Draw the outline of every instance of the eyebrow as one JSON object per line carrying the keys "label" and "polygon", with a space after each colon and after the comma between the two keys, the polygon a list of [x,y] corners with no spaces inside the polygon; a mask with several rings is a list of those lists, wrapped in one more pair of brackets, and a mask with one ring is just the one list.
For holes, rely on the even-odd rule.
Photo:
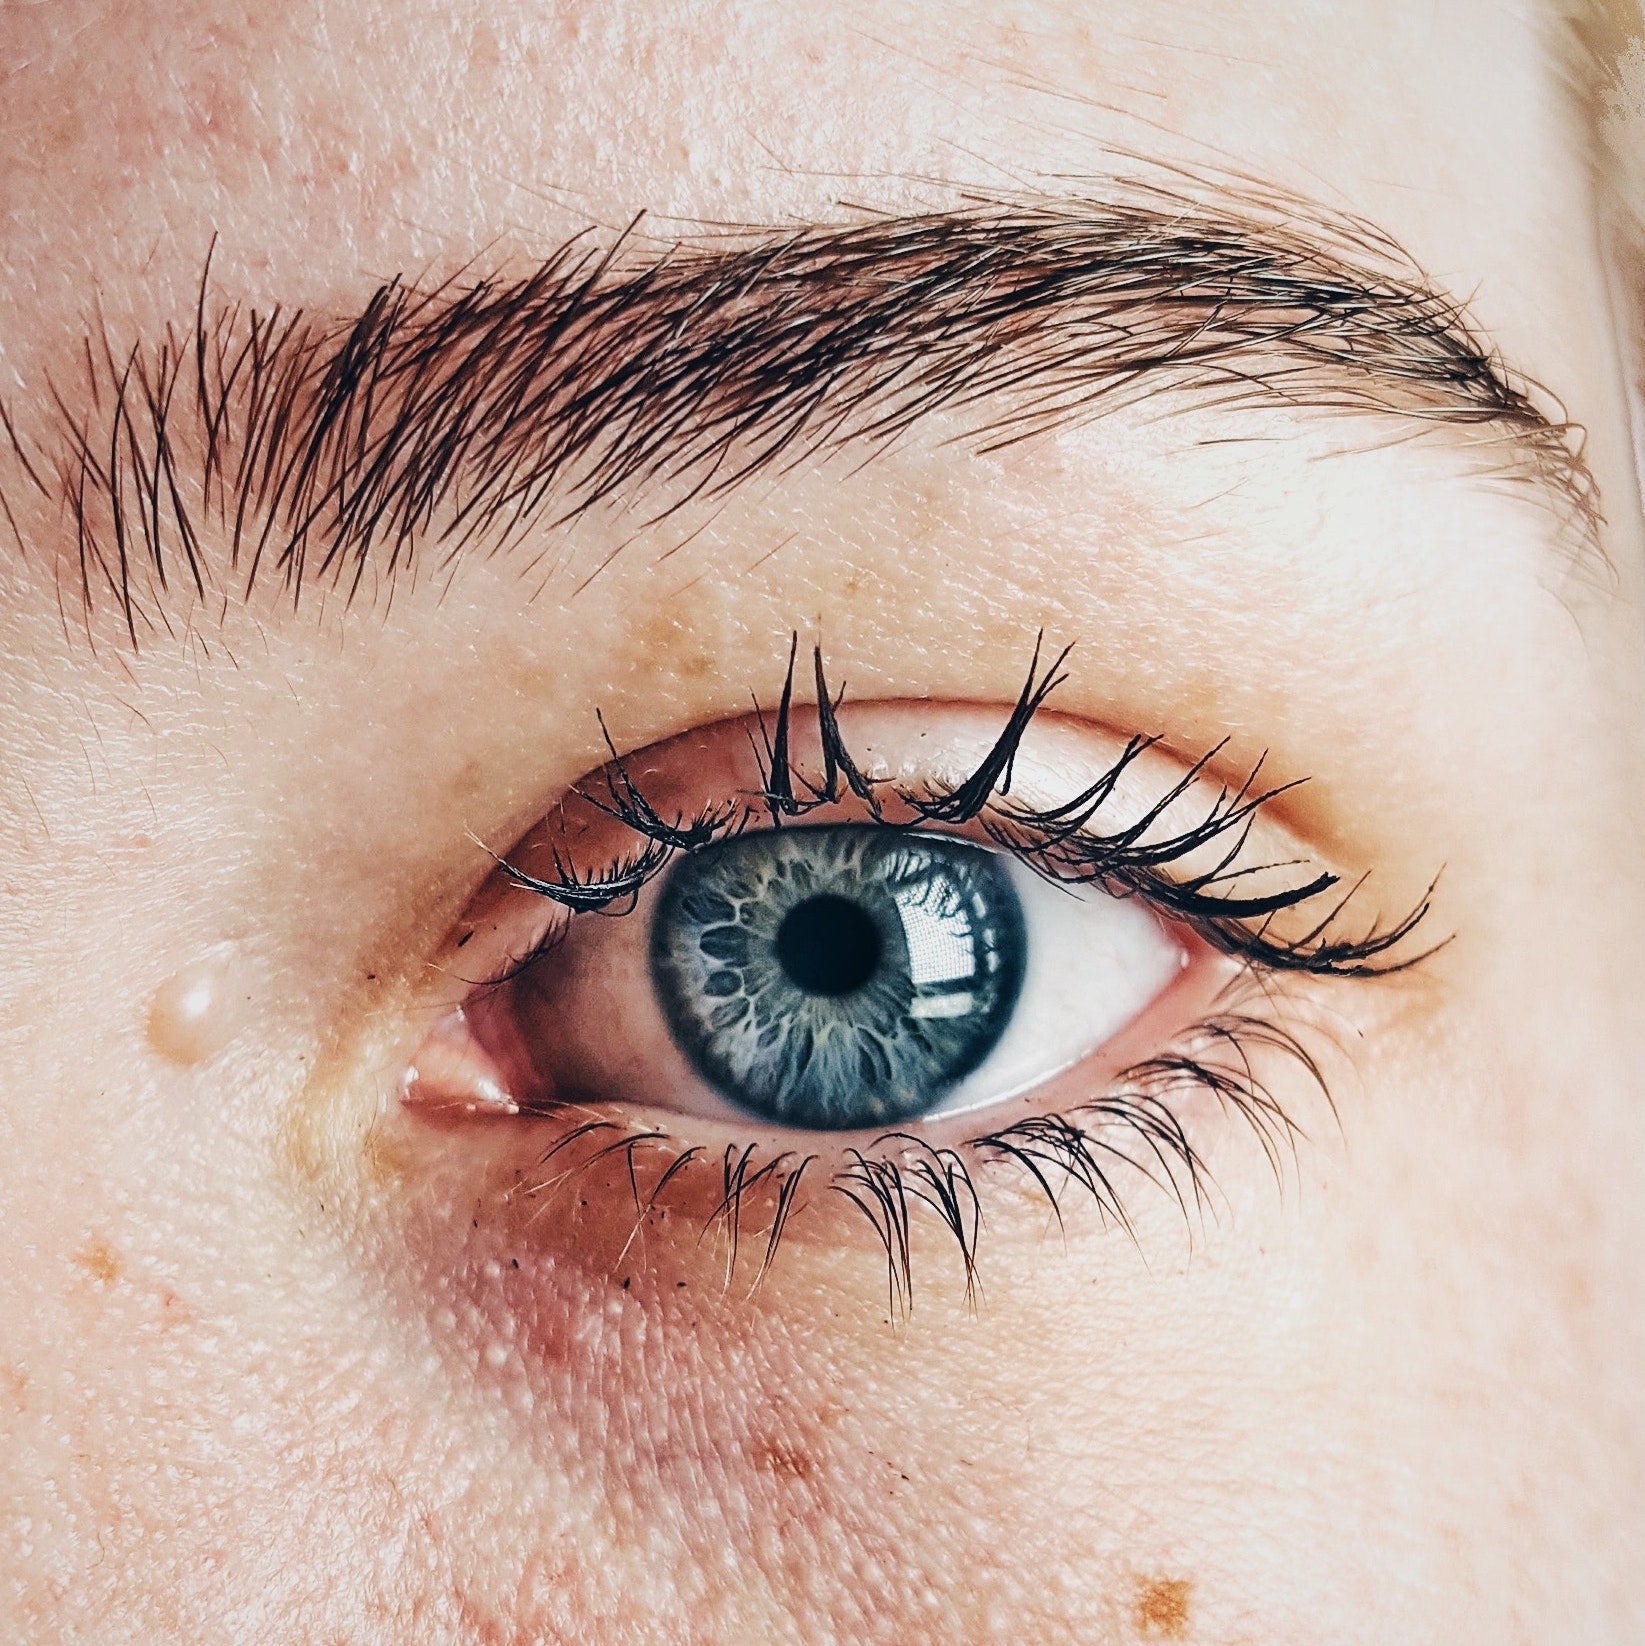
{"label": "eyebrow", "polygon": [[972,202],[952,210],[775,231],[735,231],[642,253],[634,232],[605,247],[575,237],[524,276],[463,277],[430,289],[390,279],[350,318],[216,302],[207,261],[193,319],[121,352],[105,335],[86,340],[73,392],[51,385],[45,429],[33,435],[0,403],[0,515],[26,548],[15,497],[22,488],[67,516],[86,615],[111,598],[130,637],[167,621],[165,596],[177,587],[199,595],[278,575],[296,600],[307,582],[329,577],[353,598],[367,574],[391,578],[433,547],[448,559],[479,543],[492,549],[672,481],[670,504],[724,494],[751,476],[851,445],[888,446],[939,409],[975,412],[968,439],[988,450],[1161,393],[1228,408],[1276,405],[1389,416],[1466,434],[1498,477],[1532,486],[1590,537],[1600,516],[1580,434],[1543,390],[1503,362],[1451,297],[1430,285],[1390,239],[1362,220],[1285,209],[1214,211],[1154,194],[1122,201]]}

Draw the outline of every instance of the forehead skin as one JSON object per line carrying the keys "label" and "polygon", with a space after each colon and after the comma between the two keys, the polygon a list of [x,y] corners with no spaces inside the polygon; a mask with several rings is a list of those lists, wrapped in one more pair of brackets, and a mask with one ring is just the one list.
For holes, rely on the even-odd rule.
{"label": "forehead skin", "polygon": [[[135,654],[65,617],[48,518],[0,566],[0,840],[0,1209],[0,1592],[23,1640],[899,1640],[1628,1642],[1640,1626],[1644,1145],[1636,1010],[1645,873],[1631,799],[1641,777],[1640,540],[1626,419],[1583,162],[1543,15],[1525,4],[782,4],[348,5],[42,5],[0,11],[0,386],[25,418],[74,373],[88,327],[125,341],[189,319],[207,254],[225,299],[348,314],[379,280],[528,264],[582,229],[839,221],[848,206],[919,212],[971,193],[1104,192],[1115,175],[1288,190],[1377,223],[1588,431],[1611,576],[1567,576],[1547,513],[1460,480],[1440,457],[1296,425],[1293,445],[1205,451],[1171,474],[1172,430],[1099,425],[989,464],[935,439],[846,481],[800,473],[719,519],[660,592],[641,553],[578,602],[523,602],[507,568],[293,621],[277,602],[200,611]],[[519,1334],[576,1343],[538,1383],[495,1379],[489,1317],[448,1284],[436,1218],[413,1261],[396,1242],[393,1171],[366,1150],[372,1035],[404,1002],[363,989],[429,952],[473,883],[464,830],[517,839],[552,792],[600,760],[595,703],[640,744],[739,709],[798,625],[816,622],[865,694],[1009,701],[1039,626],[1091,644],[1065,706],[1124,735],[1167,728],[1179,754],[1231,737],[1234,755],[1318,780],[1288,814],[1305,835],[1404,894],[1444,867],[1452,945],[1429,985],[1350,1022],[1352,1104],[1282,1194],[1236,1167],[1222,1228],[1189,1258],[1165,1219],[1137,1251],[1090,1229],[1008,1255],[980,1317],[935,1300],[903,1329],[816,1303],[849,1295],[855,1271],[803,1265],[760,1305],[662,1317],[579,1296],[521,1311]],[[225,936],[244,943],[252,1005],[234,1063],[178,1073],[143,1048],[153,990]],[[761,560],[799,521],[814,530],[796,558]]]}

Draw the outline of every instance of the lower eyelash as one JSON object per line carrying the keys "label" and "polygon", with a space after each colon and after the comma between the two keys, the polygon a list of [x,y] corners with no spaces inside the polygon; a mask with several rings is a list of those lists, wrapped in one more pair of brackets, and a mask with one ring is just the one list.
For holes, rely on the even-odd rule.
{"label": "lower eyelash", "polygon": [[[1247,1125],[1280,1183],[1305,1134],[1254,1069],[1256,1053],[1278,1054],[1295,1064],[1335,1113],[1319,1063],[1293,1032],[1243,1010],[1231,992],[1220,1010],[1178,1037],[1176,1044],[1121,1073],[1104,1095],[1057,1112],[1031,1116],[949,1146],[906,1131],[886,1132],[865,1147],[849,1149],[825,1187],[856,1207],[885,1257],[887,1309],[893,1319],[906,1318],[914,1299],[912,1254],[915,1219],[930,1218],[957,1243],[967,1306],[978,1303],[983,1176],[1010,1170],[1031,1194],[1042,1198],[1059,1227],[1074,1201],[1090,1202],[1102,1220],[1137,1238],[1123,1179],[1136,1175],[1174,1199],[1191,1234],[1211,1210],[1216,1184],[1180,1115],[1184,1101],[1208,1096]],[[701,1239],[717,1233],[723,1244],[727,1291],[746,1274],[751,1296],[770,1271],[808,1188],[821,1178],[819,1156],[779,1150],[762,1159],[759,1145],[729,1146],[718,1160],[700,1146],[680,1146],[667,1134],[584,1110],[549,1109],[538,1115],[564,1114],[577,1121],[538,1158],[539,1171],[568,1156],[569,1165],[512,1191],[525,1198],[553,1195],[612,1157],[625,1159],[635,1210],[635,1228],[615,1260],[619,1267],[672,1184],[718,1173],[720,1197],[698,1232]],[[642,1189],[642,1160],[649,1151],[661,1151],[663,1169]]]}

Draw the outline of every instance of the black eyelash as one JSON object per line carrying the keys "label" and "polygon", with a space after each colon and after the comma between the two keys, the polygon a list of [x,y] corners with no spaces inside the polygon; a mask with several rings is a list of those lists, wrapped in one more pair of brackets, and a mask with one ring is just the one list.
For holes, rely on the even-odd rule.
{"label": "black eyelash", "polygon": [[553,901],[573,913],[606,911],[636,897],[641,889],[670,861],[676,848],[660,842],[649,842],[638,851],[622,859],[602,872],[584,875],[556,849],[551,852],[551,874],[545,877],[533,876],[498,857],[494,859],[512,884]]}
{"label": "black eyelash", "polygon": [[[1221,1013],[1187,1031],[1175,1047],[1125,1070],[1109,1093],[1063,1112],[1029,1116],[947,1147],[909,1131],[891,1131],[848,1153],[826,1185],[861,1213],[884,1256],[887,1314],[904,1319],[914,1305],[913,1248],[916,1217],[929,1214],[956,1242],[968,1308],[981,1300],[978,1248],[984,1220],[978,1175],[1009,1167],[1062,1227],[1074,1199],[1091,1203],[1103,1221],[1138,1239],[1121,1183],[1126,1174],[1138,1173],[1173,1198],[1190,1232],[1213,1210],[1215,1184],[1179,1113],[1189,1092],[1208,1096],[1247,1125],[1280,1183],[1304,1134],[1255,1070],[1259,1052],[1274,1052],[1298,1064],[1329,1105],[1329,1095],[1320,1065],[1292,1032],[1243,1010],[1232,996]],[[761,1285],[801,1204],[799,1190],[818,1157],[784,1150],[761,1160],[758,1145],[727,1148],[717,1163],[698,1146],[676,1146],[666,1134],[608,1119],[578,1120],[539,1157],[540,1169],[586,1142],[590,1145],[570,1167],[520,1186],[527,1198],[552,1192],[614,1155],[626,1158],[636,1225],[618,1260],[660,1203],[665,1188],[689,1171],[719,1171],[718,1200],[700,1228],[702,1238],[717,1232],[724,1245],[726,1289],[738,1279],[747,1246],[756,1249],[749,1295]],[[641,1194],[638,1157],[657,1150],[665,1163],[648,1193]]]}
{"label": "black eyelash", "polygon": [[697,851],[723,835],[739,815],[739,807],[733,802],[720,807],[707,807],[689,824],[681,818],[670,824],[659,815],[635,783],[617,751],[604,721],[603,714],[597,715],[603,739],[612,758],[601,774],[606,792],[604,799],[578,788],[577,794],[601,811],[628,826],[665,854],[664,861],[675,852]]}
{"label": "black eyelash", "polygon": [[[1100,779],[1068,801],[1041,810],[1010,800],[1014,763],[1030,725],[1065,678],[1066,647],[1042,669],[1043,635],[1036,643],[1023,687],[995,741],[969,776],[951,787],[914,791],[868,780],[843,739],[836,713],[845,691],[830,691],[820,647],[813,650],[817,730],[824,763],[820,783],[794,770],[790,754],[798,635],[793,636],[777,709],[770,723],[755,701],[757,731],[750,734],[761,779],[757,799],[707,807],[693,819],[663,817],[644,794],[600,720],[611,759],[599,777],[604,792],[578,794],[643,841],[640,851],[601,874],[585,875],[554,852],[549,875],[527,873],[500,857],[497,862],[512,883],[576,912],[597,911],[631,899],[680,852],[693,852],[746,828],[761,815],[777,828],[852,795],[867,807],[875,825],[903,829],[976,823],[995,844],[1053,882],[1139,896],[1193,927],[1210,945],[1267,970],[1347,977],[1382,974],[1413,965],[1428,953],[1394,956],[1429,912],[1432,888],[1404,917],[1349,938],[1333,935],[1360,882],[1343,888],[1340,877],[1325,870],[1280,889],[1245,895],[1240,886],[1294,864],[1238,865],[1260,809],[1296,785],[1260,788],[1261,760],[1237,789],[1222,788],[1199,823],[1164,838],[1152,838],[1156,826],[1224,750],[1214,747],[1141,817],[1109,834],[1094,826],[1124,773],[1157,740],[1134,736]],[[1220,841],[1225,846],[1215,863],[1183,879],[1170,875],[1167,867]],[[1321,913],[1301,935],[1275,933],[1276,917],[1306,905]],[[890,802],[909,813],[905,821],[888,817]]]}

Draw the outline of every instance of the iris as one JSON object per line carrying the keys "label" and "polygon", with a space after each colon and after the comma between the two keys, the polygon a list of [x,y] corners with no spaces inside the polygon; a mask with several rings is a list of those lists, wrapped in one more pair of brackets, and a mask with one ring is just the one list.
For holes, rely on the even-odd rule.
{"label": "iris", "polygon": [[694,1068],[730,1102],[764,1117],[804,1129],[847,1129],[900,1122],[928,1111],[995,1048],[1017,1005],[1027,957],[1021,900],[999,855],[961,840],[914,835],[864,824],[747,834],[701,850],[677,863],[663,884],[649,939],[653,983],[672,1037]]}

